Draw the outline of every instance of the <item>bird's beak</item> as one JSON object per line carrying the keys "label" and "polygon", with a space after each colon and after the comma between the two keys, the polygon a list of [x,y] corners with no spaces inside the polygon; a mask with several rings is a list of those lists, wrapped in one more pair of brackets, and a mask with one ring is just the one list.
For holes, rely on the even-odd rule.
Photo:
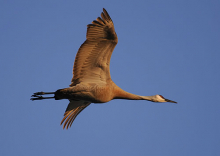
{"label": "bird's beak", "polygon": [[177,103],[177,102],[167,99],[165,99],[166,102]]}

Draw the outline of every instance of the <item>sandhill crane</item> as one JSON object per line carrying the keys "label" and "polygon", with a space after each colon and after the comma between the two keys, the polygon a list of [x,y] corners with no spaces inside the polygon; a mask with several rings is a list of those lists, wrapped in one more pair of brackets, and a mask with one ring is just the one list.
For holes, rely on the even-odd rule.
{"label": "sandhill crane", "polygon": [[[109,68],[111,55],[118,41],[117,37],[112,20],[106,10],[103,7],[103,12],[101,13],[101,17],[99,17],[95,20],[91,24],[87,25],[87,30],[86,41],[82,44],[77,53],[74,64],[73,71],[73,77],[69,88],[60,89],[54,92],[37,92],[33,94],[31,100],[36,100],[49,99],[53,98],[56,100],[65,99],[69,99],[70,102],[64,114],[64,117],[61,122],[61,126],[64,122],[63,128],[68,129],[72,124],[77,115],[84,109],[92,103],[105,103],[113,99],[143,100],[146,100],[154,102],[168,102],[175,103],[177,102],[166,99],[162,95],[146,96],[141,96],[129,93],[125,91],[120,88],[112,81]],[[51,97],[42,97],[46,94],[55,94]]]}

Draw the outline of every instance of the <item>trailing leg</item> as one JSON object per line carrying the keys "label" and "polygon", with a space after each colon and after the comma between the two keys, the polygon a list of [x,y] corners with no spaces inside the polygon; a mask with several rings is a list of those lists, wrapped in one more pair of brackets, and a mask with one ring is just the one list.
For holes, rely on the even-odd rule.
{"label": "trailing leg", "polygon": [[55,94],[55,92],[37,92],[35,93],[31,96],[35,98],[31,98],[32,101],[37,100],[47,99],[56,98],[54,96],[52,97],[44,97],[41,95],[50,94]]}

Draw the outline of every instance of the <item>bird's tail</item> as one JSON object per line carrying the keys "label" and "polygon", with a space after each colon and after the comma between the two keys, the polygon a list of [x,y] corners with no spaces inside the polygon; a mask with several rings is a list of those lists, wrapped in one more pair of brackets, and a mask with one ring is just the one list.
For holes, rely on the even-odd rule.
{"label": "bird's tail", "polygon": [[33,101],[36,100],[48,99],[55,98],[55,96],[51,97],[44,97],[41,95],[50,94],[55,94],[55,92],[37,92],[33,94],[32,97],[34,98],[29,99]]}

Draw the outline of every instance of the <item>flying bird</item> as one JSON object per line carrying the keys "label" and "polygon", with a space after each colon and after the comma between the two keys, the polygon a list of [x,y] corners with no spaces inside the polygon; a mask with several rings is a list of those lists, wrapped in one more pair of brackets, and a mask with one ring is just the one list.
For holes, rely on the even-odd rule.
{"label": "flying bird", "polygon": [[[107,11],[103,7],[103,12],[101,13],[101,17],[99,17],[90,24],[87,25],[87,29],[86,40],[80,47],[76,55],[74,64],[73,69],[73,76],[71,82],[70,87],[58,90],[54,92],[37,92],[33,94],[31,100],[38,100],[49,99],[53,98],[56,100],[65,99],[69,99],[69,104],[64,114],[64,116],[61,122],[61,126],[63,123],[63,130],[64,128],[68,129],[72,124],[75,119],[80,112],[92,103],[105,103],[111,100],[116,99],[139,100],[145,100],[155,102],[165,102],[178,103],[176,102],[165,98],[161,95],[145,96],[136,95],[125,91],[119,87],[112,81],[109,68],[110,64],[110,59],[113,51],[118,41],[113,22],[109,15]],[[53,96],[42,96],[47,94],[53,94]]]}

